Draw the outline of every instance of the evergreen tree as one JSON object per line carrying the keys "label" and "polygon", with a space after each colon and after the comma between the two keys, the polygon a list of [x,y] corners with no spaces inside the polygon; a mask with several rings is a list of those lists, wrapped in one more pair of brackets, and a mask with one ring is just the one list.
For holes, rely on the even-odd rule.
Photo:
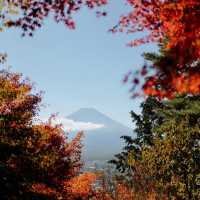
{"label": "evergreen tree", "polygon": [[164,108],[157,110],[158,115],[162,115],[163,119],[162,123],[156,126],[153,130],[155,134],[152,147],[143,147],[142,159],[146,168],[146,173],[154,179],[156,183],[156,187],[162,192],[167,194],[170,199],[195,200],[200,198],[200,189],[198,183],[200,172],[200,122],[199,124],[200,116],[200,96],[193,97],[190,96],[178,97],[171,101],[163,101]]}
{"label": "evergreen tree", "polygon": [[114,156],[116,158],[108,162],[114,164],[117,170],[120,174],[119,178],[127,183],[131,187],[138,191],[142,189],[143,191],[147,190],[146,186],[149,187],[150,178],[143,175],[143,166],[141,165],[142,157],[142,151],[144,146],[149,147],[153,145],[153,139],[154,135],[152,129],[162,121],[162,117],[157,115],[156,109],[162,108],[162,103],[157,100],[157,99],[153,97],[149,97],[145,102],[141,104],[142,110],[140,115],[132,111],[131,112],[132,121],[136,127],[133,132],[134,136],[133,137],[129,136],[124,136],[120,137],[124,140],[125,144],[122,152]]}
{"label": "evergreen tree", "polygon": [[180,96],[170,101],[168,100],[164,100],[160,102],[150,96],[142,105],[143,109],[141,115],[137,115],[132,112],[133,121],[136,121],[136,137],[130,137],[124,136],[126,144],[122,153],[116,155],[116,159],[112,160],[121,175],[122,180],[126,180],[130,183],[133,190],[140,190],[144,193],[151,189],[154,189],[159,199],[164,199],[164,197],[168,197],[169,199],[192,200],[200,199],[199,177],[200,173],[200,102],[200,96]]}

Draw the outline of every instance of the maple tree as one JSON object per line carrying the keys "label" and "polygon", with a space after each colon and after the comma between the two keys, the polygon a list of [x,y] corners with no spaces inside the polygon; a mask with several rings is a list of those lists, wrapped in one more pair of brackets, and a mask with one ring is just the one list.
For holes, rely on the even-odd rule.
{"label": "maple tree", "polygon": [[78,195],[85,200],[92,190],[92,184],[95,180],[95,175],[90,173],[80,174],[82,165],[80,160],[82,144],[81,143],[82,133],[78,133],[76,137],[70,141],[66,137],[61,125],[51,125],[52,117],[45,123],[37,123],[37,113],[41,99],[41,95],[33,92],[31,83],[19,74],[3,70],[0,73],[0,156],[0,184],[1,188],[0,193],[2,199],[63,199],[76,200]]}
{"label": "maple tree", "polygon": [[125,76],[124,82],[131,82],[133,85],[131,92],[133,92],[133,98],[141,95],[140,91],[141,87],[145,95],[150,95],[158,97],[160,99],[166,97],[170,99],[174,98],[178,94],[183,94],[198,95],[200,91],[200,76],[199,69],[200,65],[198,60],[190,64],[187,64],[179,69],[177,69],[177,65],[179,65],[179,60],[174,58],[175,52],[171,51],[167,51],[163,50],[163,46],[161,44],[160,53],[144,53],[144,57],[147,62],[142,68],[141,70],[134,73],[130,73]]}
{"label": "maple tree", "polygon": [[[128,33],[145,32],[147,36],[131,41],[128,46],[135,46],[151,42],[156,42],[162,44],[162,53],[159,59],[159,62],[152,62],[151,67],[145,66],[141,69],[140,74],[145,77],[145,81],[142,87],[146,95],[153,95],[163,99],[164,97],[173,98],[178,93],[184,93],[199,94],[200,90],[200,69],[199,65],[200,49],[200,33],[199,35],[200,25],[199,19],[200,13],[200,2],[197,0],[179,0],[175,1],[171,0],[146,0],[142,1],[138,0],[128,0],[129,5],[133,8],[129,14],[121,17],[120,23],[111,31],[127,31]],[[138,76],[132,79],[134,87],[139,83]],[[152,68],[156,71],[153,75],[149,75]],[[133,95],[137,96],[137,92]]]}
{"label": "maple tree", "polygon": [[185,56],[185,51],[187,51],[187,47],[190,46],[190,59],[195,60],[200,57],[199,50],[199,27],[200,23],[198,19],[200,14],[200,2],[197,0],[179,0],[175,1],[171,0],[126,0],[132,8],[132,11],[128,15],[122,16],[118,26],[114,27],[115,29],[120,29],[120,31],[126,30],[130,33],[147,31],[147,35],[139,39],[130,42],[129,46],[136,46],[143,43],[152,42],[164,42],[165,38],[168,37],[168,42],[165,49],[177,48],[177,53],[180,55]]}
{"label": "maple tree", "polygon": [[[194,62],[192,65],[188,65],[186,69],[182,67],[180,70],[176,70],[176,66],[179,62],[173,56],[172,52],[163,52],[163,48],[162,46],[159,53],[144,53],[145,60],[149,63],[142,68],[141,72],[137,72],[136,74],[130,74],[125,77],[125,82],[131,81],[133,85],[133,97],[140,95],[138,89],[139,91],[141,86],[145,95],[150,95],[158,97],[160,99],[166,97],[170,99],[174,98],[178,94],[183,94],[198,95],[200,90],[200,84],[199,61]],[[138,73],[144,78],[139,81],[138,77]],[[151,69],[156,69],[156,72],[152,74]],[[151,72],[148,75],[147,71]]]}
{"label": "maple tree", "polygon": [[[81,7],[85,6],[91,9],[97,7],[107,4],[107,0],[50,0],[46,1],[30,0],[22,0],[24,1],[14,0],[8,1],[6,0],[0,10],[2,14],[0,16],[2,26],[9,27],[20,27],[23,31],[23,35],[28,34],[32,36],[34,31],[39,28],[43,25],[43,21],[51,14],[56,22],[63,22],[68,28],[73,29],[75,28],[75,23],[73,19],[73,13],[75,13],[81,9]],[[98,11],[98,15],[106,15],[106,13]]]}

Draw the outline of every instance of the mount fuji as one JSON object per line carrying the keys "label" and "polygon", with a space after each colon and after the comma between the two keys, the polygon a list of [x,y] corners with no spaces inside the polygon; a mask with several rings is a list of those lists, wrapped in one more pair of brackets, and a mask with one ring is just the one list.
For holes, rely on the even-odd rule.
{"label": "mount fuji", "polygon": [[[84,145],[83,152],[83,156],[84,160],[88,161],[95,160],[108,160],[112,159],[114,155],[120,152],[123,144],[123,140],[119,138],[123,135],[133,135],[133,133],[132,129],[112,119],[106,115],[93,108],[82,108],[77,111],[73,113],[66,117],[67,119],[72,120],[75,122],[90,123],[94,124],[99,125],[99,127],[95,129],[91,130],[85,130],[84,132],[83,145]],[[76,133],[73,131],[72,136]]]}

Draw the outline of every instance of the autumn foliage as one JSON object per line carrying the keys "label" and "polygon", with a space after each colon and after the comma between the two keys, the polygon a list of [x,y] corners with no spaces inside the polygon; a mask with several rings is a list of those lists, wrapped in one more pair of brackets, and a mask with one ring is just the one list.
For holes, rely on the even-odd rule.
{"label": "autumn foliage", "polygon": [[[107,0],[51,0],[47,1],[27,0],[20,1],[18,0],[13,0],[9,1],[5,1],[5,4],[2,10],[2,14],[0,17],[4,25],[8,27],[17,27],[23,29],[23,35],[28,34],[32,36],[34,31],[42,26],[44,21],[49,15],[53,16],[54,20],[57,22],[61,22],[65,24],[68,28],[73,29],[75,28],[75,23],[73,19],[73,14],[80,10],[82,7],[86,7],[90,9],[104,5],[107,3]],[[99,15],[102,12],[98,11]],[[13,14],[17,14],[14,17]]]}
{"label": "autumn foliage", "polygon": [[128,45],[135,46],[143,43],[152,42],[163,42],[166,37],[170,40],[166,46],[167,49],[175,48],[179,49],[181,54],[184,53],[188,46],[190,46],[193,53],[191,59],[196,59],[200,56],[199,51],[199,31],[200,23],[198,19],[200,15],[200,2],[197,0],[179,0],[175,1],[171,0],[142,0],[128,0],[129,5],[132,7],[132,11],[128,15],[122,16],[119,25],[120,30],[126,30],[130,33],[147,31],[147,36],[135,40]]}
{"label": "autumn foliage", "polygon": [[[40,93],[34,93],[33,86],[28,79],[23,79],[22,75],[4,70],[0,71],[0,194],[1,199],[28,199],[87,200],[125,200],[146,199],[153,200],[157,198],[164,199],[199,199],[199,157],[200,153],[199,144],[199,119],[200,67],[200,0],[126,0],[131,8],[131,12],[122,16],[119,21],[118,25],[111,29],[112,32],[126,32],[130,34],[142,31],[146,36],[131,41],[128,45],[132,47],[152,42],[159,44],[159,53],[145,53],[144,56],[147,63],[138,71],[128,73],[124,79],[124,83],[131,79],[133,96],[140,96],[142,87],[144,95],[157,97],[157,99],[149,97],[143,105],[142,116],[132,113],[133,118],[136,123],[137,138],[124,137],[126,144],[124,151],[117,155],[114,162],[123,178],[115,182],[112,192],[102,184],[99,188],[94,187],[99,175],[92,173],[82,173],[81,151],[82,147],[81,141],[83,133],[78,133],[74,139],[70,141],[67,137],[61,125],[55,125],[51,123],[54,116],[50,117],[48,122],[44,123],[40,122],[37,116],[42,98]],[[1,30],[12,27],[21,28],[23,35],[32,36],[34,31],[41,27],[48,16],[53,17],[56,22],[61,22],[71,29],[75,29],[75,23],[72,16],[83,7],[91,9],[99,8],[109,3],[108,0],[50,0],[46,1],[32,0],[7,0],[0,2],[0,10]],[[0,62],[5,61],[5,56],[0,54]],[[106,15],[105,11],[98,11],[98,15]]]}
{"label": "autumn foliage", "polygon": [[[144,68],[141,69],[140,74],[141,76],[145,77],[145,81],[142,87],[146,95],[152,95],[161,98],[167,97],[172,98],[178,93],[189,93],[194,95],[200,93],[200,69],[199,65],[200,51],[200,23],[199,19],[200,15],[200,2],[197,0],[179,0],[175,1],[171,0],[128,0],[129,5],[132,7],[132,11],[127,15],[122,16],[118,26],[114,27],[113,31],[125,31],[129,33],[142,32],[147,33],[144,37],[134,40],[129,43],[129,46],[135,46],[151,42],[154,42],[162,44],[162,55],[159,62],[152,62],[151,66],[145,69],[145,73],[144,73]],[[135,88],[139,83],[139,76],[133,75],[132,82]],[[155,70],[154,74],[152,76],[152,68]],[[137,92],[134,91],[134,95],[137,96]],[[180,87],[180,82],[182,83],[182,87]]]}
{"label": "autumn foliage", "polygon": [[95,180],[95,175],[88,173],[80,175],[82,164],[80,160],[82,144],[81,143],[82,133],[78,133],[76,137],[70,141],[67,139],[61,125],[52,126],[51,121],[51,117],[47,123],[40,123],[37,119],[37,113],[41,99],[40,94],[34,94],[31,83],[27,80],[23,79],[21,75],[7,71],[0,71],[0,148],[1,152],[0,165],[0,196],[4,199],[57,199],[65,199],[74,200],[79,196],[83,199],[87,197],[92,190],[92,184]]}
{"label": "autumn foliage", "polygon": [[[75,199],[80,198],[85,199],[89,199],[89,195],[91,195],[93,191],[92,190],[92,185],[96,180],[96,175],[92,173],[86,173],[77,177],[75,177],[69,181],[66,181],[64,184],[64,191],[66,194],[66,199]],[[68,195],[70,194],[71,196]]]}

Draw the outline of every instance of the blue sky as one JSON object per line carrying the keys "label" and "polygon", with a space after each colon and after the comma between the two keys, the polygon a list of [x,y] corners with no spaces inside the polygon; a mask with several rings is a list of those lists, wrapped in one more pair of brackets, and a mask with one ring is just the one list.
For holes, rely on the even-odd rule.
{"label": "blue sky", "polygon": [[119,0],[114,2],[107,8],[108,16],[104,18],[96,18],[94,12],[85,9],[75,16],[77,24],[76,31],[69,30],[62,24],[57,24],[50,19],[46,20],[44,26],[40,30],[36,32],[33,38],[21,38],[19,30],[8,30],[1,34],[1,52],[8,52],[8,64],[12,66],[12,70],[22,73],[36,83],[36,89],[45,91],[43,103],[47,106],[41,110],[41,117],[46,116],[52,113],[59,112],[63,117],[83,107],[93,107],[113,118],[127,125],[131,125],[131,121],[129,115],[129,110],[139,111],[139,100],[131,100],[128,91],[128,85],[123,85],[121,81],[125,73],[132,69],[136,69],[142,65],[144,61],[141,55],[143,51],[153,51],[156,47],[152,45],[147,45],[136,48],[128,48],[126,45],[135,35],[119,34],[114,35],[108,32],[109,28],[116,24],[120,15],[126,12],[129,8],[125,6],[123,0]]}

